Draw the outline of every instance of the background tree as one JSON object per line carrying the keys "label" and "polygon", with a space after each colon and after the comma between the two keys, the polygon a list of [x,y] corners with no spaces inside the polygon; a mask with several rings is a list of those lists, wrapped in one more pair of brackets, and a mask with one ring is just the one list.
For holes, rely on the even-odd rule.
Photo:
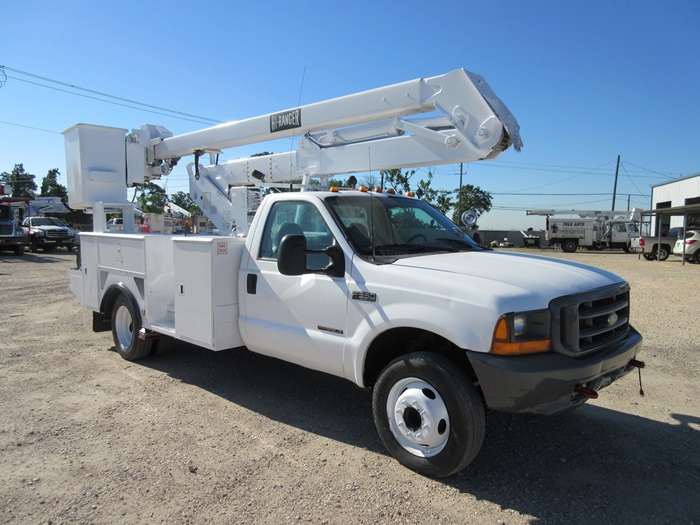
{"label": "background tree", "polygon": [[40,194],[43,197],[59,197],[64,204],[67,204],[68,200],[68,194],[66,186],[63,185],[58,182],[58,177],[60,174],[59,169],[55,168],[49,170],[46,176],[42,180]]}
{"label": "background tree", "polygon": [[23,164],[15,164],[15,165],[11,173],[3,172],[0,176],[0,183],[9,185],[13,188],[12,197],[22,197],[34,199],[36,195],[37,186],[35,182],[35,175],[27,173],[24,169]]}
{"label": "background tree", "polygon": [[460,214],[467,210],[471,210],[475,211],[478,217],[490,210],[492,205],[492,198],[490,193],[470,184],[462,185],[461,193],[459,189],[454,190],[457,195],[457,201],[454,205],[454,209],[452,219],[456,224],[460,224]]}
{"label": "background tree", "polygon": [[435,202],[437,198],[438,194],[438,190],[432,188],[433,173],[429,171],[428,175],[426,180],[422,179],[418,181],[417,186],[415,193],[418,198],[435,207]]}
{"label": "background tree", "polygon": [[202,213],[201,210],[187,192],[179,191],[170,196],[170,201],[176,205],[188,211],[194,215],[198,215]]}
{"label": "background tree", "polygon": [[455,192],[448,190],[440,190],[437,192],[437,196],[434,203],[431,203],[434,207],[444,215],[447,216],[448,212],[455,206],[452,196]]}
{"label": "background tree", "polygon": [[137,199],[138,207],[143,213],[157,213],[162,214],[164,211],[163,207],[168,202],[168,197],[165,190],[153,182],[148,182],[139,187],[139,194]]}
{"label": "background tree", "polygon": [[415,174],[416,170],[412,170],[403,172],[399,169],[392,169],[388,170],[381,170],[380,173],[384,187],[389,187],[394,189],[399,194],[405,194],[411,191],[410,184],[410,180]]}
{"label": "background tree", "polygon": [[363,177],[362,182],[358,181],[358,186],[356,187],[364,186],[371,190],[379,186],[381,182],[379,177],[372,173],[368,173]]}

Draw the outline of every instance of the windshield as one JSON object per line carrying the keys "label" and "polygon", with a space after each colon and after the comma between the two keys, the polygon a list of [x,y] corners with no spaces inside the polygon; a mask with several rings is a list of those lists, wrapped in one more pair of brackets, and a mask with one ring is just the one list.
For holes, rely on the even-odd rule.
{"label": "windshield", "polygon": [[33,226],[56,226],[65,227],[65,225],[58,219],[54,217],[35,217],[31,219]]}
{"label": "windshield", "polygon": [[403,197],[373,196],[369,194],[353,195],[341,194],[327,198],[326,202],[358,254],[369,257],[391,257],[412,256],[432,253],[477,250],[481,249],[464,231],[431,206],[420,200]]}

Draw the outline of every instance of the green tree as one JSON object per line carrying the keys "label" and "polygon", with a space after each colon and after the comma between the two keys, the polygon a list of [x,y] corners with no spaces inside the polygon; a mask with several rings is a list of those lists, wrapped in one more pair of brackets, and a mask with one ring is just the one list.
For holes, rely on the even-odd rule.
{"label": "green tree", "polygon": [[484,213],[490,211],[492,204],[492,198],[490,193],[470,184],[462,186],[461,193],[458,187],[455,191],[457,198],[457,202],[454,209],[452,218],[453,222],[459,224],[461,213],[468,210],[474,210],[478,218]]}
{"label": "green tree", "polygon": [[58,177],[60,173],[57,167],[49,170],[46,176],[42,179],[40,196],[45,197],[51,196],[54,197],[60,197],[63,203],[68,203],[68,193],[66,187],[58,182]]}
{"label": "green tree", "polygon": [[444,215],[447,216],[448,212],[454,207],[454,202],[451,195],[456,192],[448,190],[440,190],[437,192],[437,196],[434,203],[431,203],[434,207]]}
{"label": "green tree", "polygon": [[187,192],[179,191],[169,196],[171,202],[180,207],[187,210],[194,215],[201,214],[201,210]]}
{"label": "green tree", "polygon": [[432,188],[432,184],[433,176],[432,172],[428,172],[427,179],[422,179],[418,181],[417,186],[415,193],[417,197],[425,202],[434,206],[438,195],[438,190]]}
{"label": "green tree", "polygon": [[13,190],[12,197],[24,197],[34,199],[36,196],[37,185],[34,181],[36,177],[32,174],[27,173],[24,169],[23,164],[15,164],[15,165],[11,173],[3,172],[0,176],[0,183],[11,186]]}
{"label": "green tree", "polygon": [[394,189],[399,194],[405,194],[411,191],[410,184],[411,179],[415,174],[416,170],[412,170],[403,172],[399,169],[392,169],[388,170],[381,170],[380,174],[385,188],[387,186]]}
{"label": "green tree", "polygon": [[168,202],[168,197],[166,191],[155,183],[149,182],[139,187],[140,191],[137,200],[139,209],[145,213],[157,213],[162,214],[164,205]]}

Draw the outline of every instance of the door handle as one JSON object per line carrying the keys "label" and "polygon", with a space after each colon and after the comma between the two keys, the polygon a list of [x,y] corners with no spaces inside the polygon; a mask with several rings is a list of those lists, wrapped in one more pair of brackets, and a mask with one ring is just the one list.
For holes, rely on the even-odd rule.
{"label": "door handle", "polygon": [[247,286],[247,293],[250,294],[256,294],[257,282],[257,274],[247,274],[247,278],[246,282]]}

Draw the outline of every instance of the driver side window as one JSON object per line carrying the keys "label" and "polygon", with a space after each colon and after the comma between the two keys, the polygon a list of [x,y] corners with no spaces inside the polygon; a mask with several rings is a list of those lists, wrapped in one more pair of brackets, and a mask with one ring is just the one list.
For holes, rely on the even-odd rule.
{"label": "driver side window", "polygon": [[[259,252],[259,258],[277,260],[279,246],[284,236],[292,234],[301,234],[306,238],[307,248],[311,250],[321,250],[331,245],[333,241],[332,236],[320,213],[311,203],[294,201],[282,201],[274,204],[267,219]],[[331,260],[324,254],[308,254],[307,259],[307,269],[321,269],[327,266]]]}

